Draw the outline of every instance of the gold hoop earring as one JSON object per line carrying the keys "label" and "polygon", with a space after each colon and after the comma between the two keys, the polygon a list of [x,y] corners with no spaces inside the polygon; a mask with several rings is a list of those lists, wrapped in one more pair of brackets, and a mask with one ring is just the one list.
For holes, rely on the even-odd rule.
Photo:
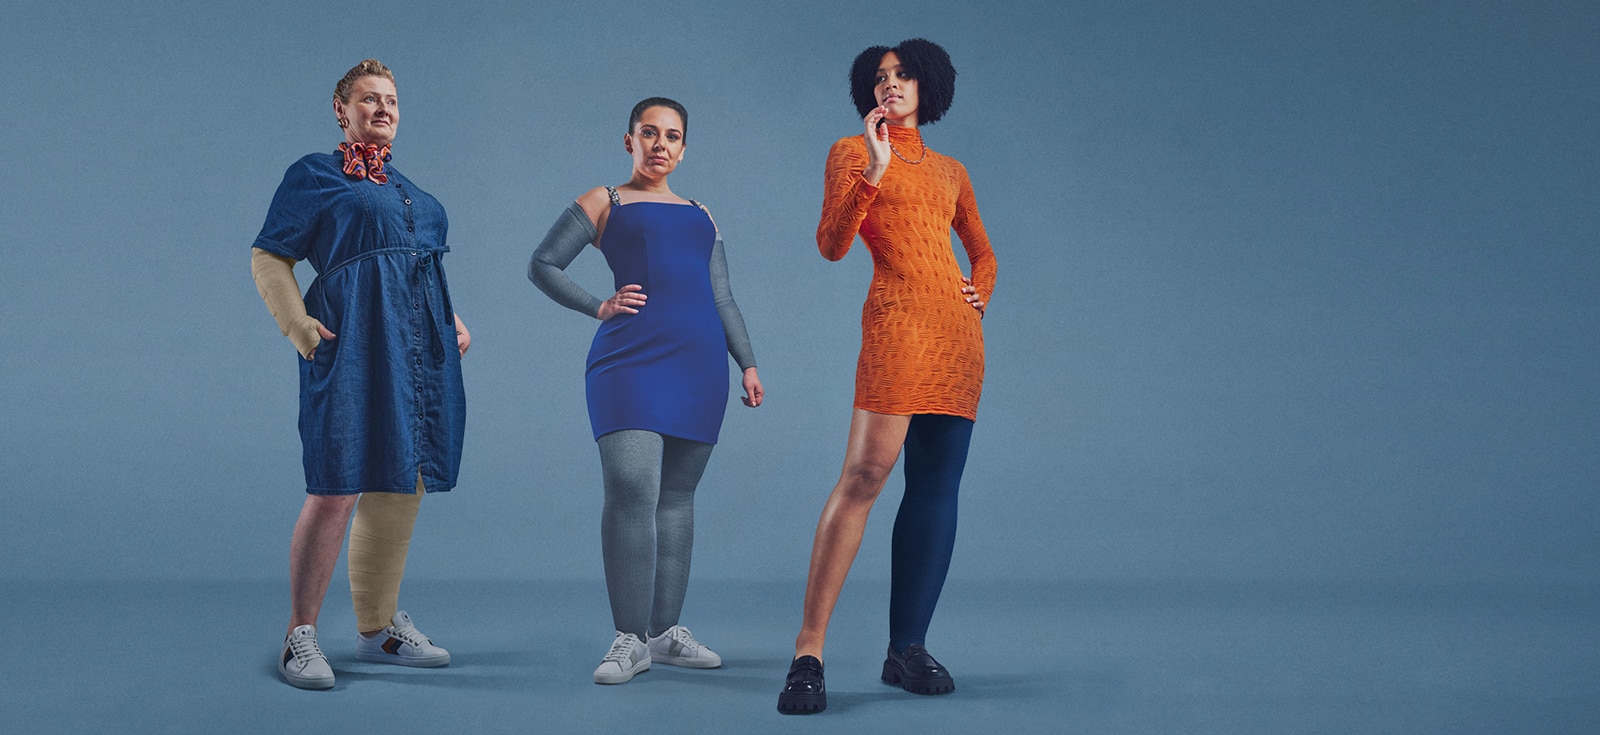
{"label": "gold hoop earring", "polygon": [[349,119],[342,117],[337,119],[338,125],[342,128],[349,128]]}

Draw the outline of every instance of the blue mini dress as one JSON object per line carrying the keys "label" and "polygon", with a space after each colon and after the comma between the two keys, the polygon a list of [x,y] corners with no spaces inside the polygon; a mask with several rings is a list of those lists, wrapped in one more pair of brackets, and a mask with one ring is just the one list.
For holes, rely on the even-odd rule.
{"label": "blue mini dress", "polygon": [[463,441],[466,405],[451,303],[441,262],[446,246],[447,219],[440,203],[391,166],[385,185],[345,175],[341,153],[307,154],[289,168],[277,190],[254,248],[309,263],[318,274],[305,295],[306,311],[338,336],[317,346],[313,360],[300,359],[300,429],[308,493],[335,495],[371,492],[415,493],[419,472],[427,492],[451,490],[457,482]]}
{"label": "blue mini dress", "polygon": [[620,314],[600,323],[586,361],[586,396],[594,438],[616,431],[635,428],[707,444],[716,444],[728,399],[727,339],[714,299],[709,271],[717,230],[707,214],[696,205],[655,202],[636,202],[612,205],[601,245],[617,289],[628,284],[639,284],[648,301],[636,314]]}

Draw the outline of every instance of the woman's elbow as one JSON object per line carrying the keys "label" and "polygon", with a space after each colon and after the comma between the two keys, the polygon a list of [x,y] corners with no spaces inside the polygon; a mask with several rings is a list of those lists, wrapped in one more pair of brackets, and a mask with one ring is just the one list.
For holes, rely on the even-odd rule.
{"label": "woman's elbow", "polygon": [[837,261],[843,258],[847,254],[849,247],[848,242],[841,246],[837,244],[836,239],[819,232],[817,239],[817,243],[820,254],[826,259],[830,261]]}
{"label": "woman's elbow", "polygon": [[548,292],[550,286],[552,282],[552,272],[554,266],[534,258],[530,261],[527,274],[530,282],[542,291]]}

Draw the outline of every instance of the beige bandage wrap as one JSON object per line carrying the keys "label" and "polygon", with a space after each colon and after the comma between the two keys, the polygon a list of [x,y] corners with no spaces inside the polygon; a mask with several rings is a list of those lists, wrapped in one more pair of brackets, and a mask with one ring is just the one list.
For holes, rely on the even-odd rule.
{"label": "beige bandage wrap", "polygon": [[411,494],[380,492],[363,493],[358,501],[349,535],[348,570],[353,605],[359,632],[370,632],[388,627],[398,608],[398,598],[408,550],[424,488],[420,474],[416,492]]}
{"label": "beige bandage wrap", "polygon": [[307,315],[301,292],[293,273],[294,261],[289,258],[273,254],[259,248],[252,248],[251,271],[259,292],[284,335],[288,337],[302,357],[308,359],[321,340],[318,330],[321,322]]}

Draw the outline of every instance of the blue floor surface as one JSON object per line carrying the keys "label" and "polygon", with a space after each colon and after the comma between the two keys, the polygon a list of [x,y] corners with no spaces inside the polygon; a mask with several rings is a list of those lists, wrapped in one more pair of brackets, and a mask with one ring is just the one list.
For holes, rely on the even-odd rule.
{"label": "blue floor surface", "polygon": [[725,658],[719,670],[694,671],[657,666],[624,686],[597,686],[589,677],[613,637],[600,582],[407,582],[402,604],[455,660],[445,669],[416,670],[355,662],[347,589],[336,578],[319,629],[339,682],[330,692],[303,692],[283,685],[274,668],[288,608],[285,582],[4,582],[0,618],[10,649],[0,676],[0,731],[22,733],[549,732],[708,733],[1591,733],[1600,732],[1600,589],[1550,586],[1263,583],[950,583],[930,635],[930,648],[953,670],[959,689],[951,695],[919,698],[877,681],[885,638],[886,584],[851,580],[835,618],[828,654],[829,709],[820,715],[786,718],[773,711],[799,615],[801,583],[695,582],[683,622]]}

